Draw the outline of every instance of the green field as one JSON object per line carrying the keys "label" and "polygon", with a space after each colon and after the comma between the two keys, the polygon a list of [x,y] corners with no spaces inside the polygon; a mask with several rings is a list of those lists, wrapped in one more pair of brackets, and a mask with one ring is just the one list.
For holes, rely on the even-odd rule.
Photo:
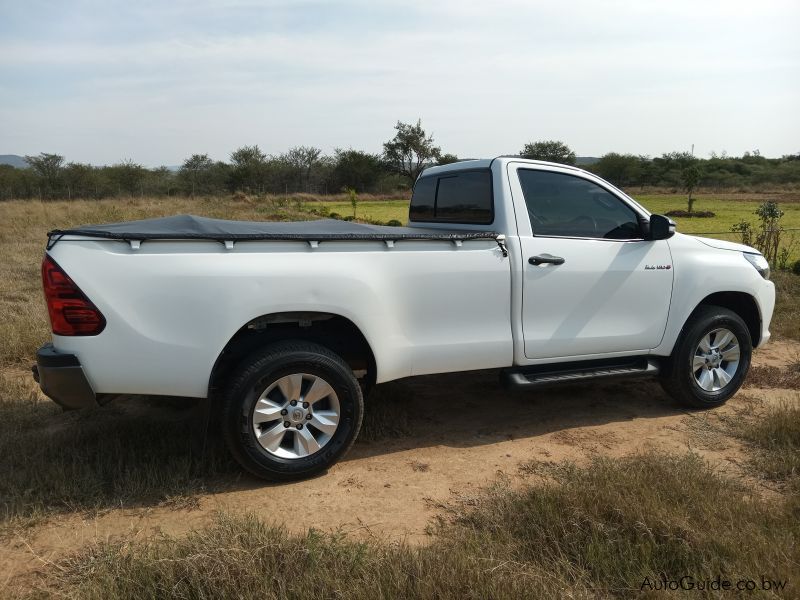
{"label": "green field", "polygon": [[[407,223],[409,200],[397,199],[399,200],[387,200],[358,202],[356,213],[357,219],[366,219],[386,222],[395,219],[403,223]],[[302,204],[305,210],[313,209],[322,210],[326,209],[333,213],[337,213],[343,217],[353,215],[353,209],[351,203],[340,201],[336,202],[315,201]]]}
{"label": "green field", "polygon": [[[785,238],[790,243],[793,237],[796,241],[792,250],[792,260],[800,259],[800,201],[781,201],[781,194],[723,195],[719,196],[700,194],[694,206],[694,211],[712,211],[717,215],[712,218],[675,218],[679,232],[703,235],[739,242],[738,235],[730,232],[732,226],[744,220],[749,221],[756,227],[758,218],[754,213],[759,204],[767,200],[776,200],[785,214],[781,222],[786,229]],[[384,222],[394,219],[406,224],[408,213],[408,200],[385,200],[381,201],[359,202],[357,210],[357,217]],[[684,195],[667,195],[663,194],[641,195],[633,193],[633,197],[652,212],[662,214],[672,210],[686,210],[686,199]],[[303,206],[308,209],[324,207],[343,216],[352,215],[353,209],[349,202],[309,202]]]}

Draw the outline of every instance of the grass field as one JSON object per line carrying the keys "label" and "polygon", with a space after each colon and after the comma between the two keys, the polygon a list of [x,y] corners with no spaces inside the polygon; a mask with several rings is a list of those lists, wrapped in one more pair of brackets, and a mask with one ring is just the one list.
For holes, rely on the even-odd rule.
{"label": "grass field", "polygon": [[[800,523],[800,416],[795,395],[782,404],[746,411],[731,421],[729,434],[751,448],[745,477],[727,475],[694,454],[652,452],[612,460],[599,457],[589,464],[549,463],[530,456],[524,466],[532,479],[522,487],[499,484],[470,494],[446,510],[429,543],[419,546],[381,540],[361,541],[333,532],[290,533],[246,514],[221,514],[213,523],[186,536],[155,536],[142,541],[94,542],[76,554],[58,557],[35,583],[34,597],[103,598],[162,597],[477,598],[530,597],[535,598],[684,597],[685,592],[640,592],[644,579],[687,574],[698,580],[717,577],[789,580],[790,589],[771,596],[797,597]],[[0,292],[2,346],[0,350],[0,544],[8,543],[61,515],[89,515],[121,509],[173,506],[178,520],[197,495],[226,489],[241,475],[215,438],[199,449],[187,431],[197,427],[191,406],[173,405],[160,420],[130,404],[64,415],[38,392],[28,369],[37,346],[50,337],[38,269],[49,228],[185,213],[227,218],[272,220],[314,218],[309,207],[352,215],[349,203],[274,198],[257,200],[196,199],[0,203],[0,276],[5,283]],[[371,400],[362,440],[375,442],[409,435],[404,404],[385,387]],[[800,338],[800,277],[777,272],[778,299],[773,328],[777,339]],[[698,220],[703,226],[753,212],[758,200],[704,199],[701,194],[696,209],[717,211],[718,218]],[[406,200],[374,200],[360,203],[358,216],[382,221],[405,220]],[[755,373],[756,385],[798,387],[796,374]],[[643,202],[658,213],[683,206],[679,196],[646,196]]]}

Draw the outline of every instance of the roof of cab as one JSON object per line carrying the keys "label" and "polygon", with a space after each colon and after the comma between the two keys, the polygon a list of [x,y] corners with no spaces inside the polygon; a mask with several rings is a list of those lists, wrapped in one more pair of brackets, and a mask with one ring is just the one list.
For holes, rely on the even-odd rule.
{"label": "roof of cab", "polygon": [[425,176],[460,170],[479,169],[490,168],[493,162],[497,161],[510,162],[522,162],[532,164],[557,167],[581,172],[585,172],[584,170],[574,166],[551,162],[523,158],[519,156],[509,155],[503,155],[490,159],[470,159],[444,165],[429,167],[424,170],[420,176]]}

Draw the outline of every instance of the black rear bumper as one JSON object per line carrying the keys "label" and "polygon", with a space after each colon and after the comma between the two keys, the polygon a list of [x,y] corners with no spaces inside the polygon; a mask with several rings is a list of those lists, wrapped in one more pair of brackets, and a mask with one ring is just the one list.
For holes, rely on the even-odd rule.
{"label": "black rear bumper", "polygon": [[61,353],[55,350],[52,344],[48,343],[42,346],[37,352],[37,363],[32,368],[34,378],[39,384],[43,392],[54,401],[66,409],[78,409],[97,405],[96,396],[86,377],[82,367],[77,357],[71,354]]}

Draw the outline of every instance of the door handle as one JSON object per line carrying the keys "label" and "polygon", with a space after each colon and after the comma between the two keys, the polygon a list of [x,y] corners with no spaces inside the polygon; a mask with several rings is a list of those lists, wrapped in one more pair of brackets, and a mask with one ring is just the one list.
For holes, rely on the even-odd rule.
{"label": "door handle", "polygon": [[562,257],[555,256],[545,253],[543,254],[537,255],[529,258],[528,262],[532,265],[551,264],[560,265],[565,263],[565,259]]}

